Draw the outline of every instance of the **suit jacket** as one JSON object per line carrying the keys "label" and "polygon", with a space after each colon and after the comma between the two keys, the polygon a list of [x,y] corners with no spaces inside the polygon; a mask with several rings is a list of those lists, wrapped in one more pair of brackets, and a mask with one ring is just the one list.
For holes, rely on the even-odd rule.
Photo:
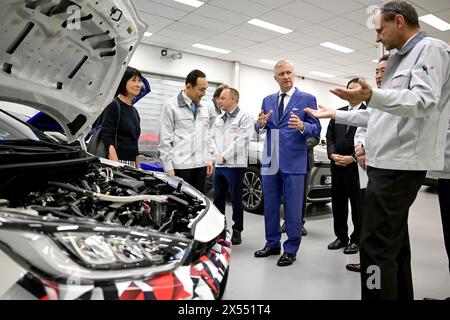
{"label": "suit jacket", "polygon": [[[326,136],[327,142],[327,152],[332,164],[335,162],[329,156],[333,153],[343,155],[354,155],[354,138],[357,127],[355,126],[348,126],[341,124],[336,123],[334,119],[331,119],[329,123]],[[349,106],[345,106],[337,110],[345,111],[349,111]],[[366,109],[366,105],[362,104],[359,109]]]}
{"label": "suit jacket", "polygon": [[[278,115],[278,93],[267,96],[263,101],[262,106],[262,110],[266,115],[269,111],[273,112],[264,129],[267,129],[263,155],[262,174],[274,174],[280,171],[287,174],[306,174],[307,170],[307,148],[306,139],[309,137],[320,136],[321,126],[319,120],[309,115],[303,111],[307,107],[317,109],[316,98],[312,95],[295,89],[295,90],[282,116]],[[303,134],[298,129],[288,128],[288,123],[291,112],[295,113],[304,123],[305,126]]]}

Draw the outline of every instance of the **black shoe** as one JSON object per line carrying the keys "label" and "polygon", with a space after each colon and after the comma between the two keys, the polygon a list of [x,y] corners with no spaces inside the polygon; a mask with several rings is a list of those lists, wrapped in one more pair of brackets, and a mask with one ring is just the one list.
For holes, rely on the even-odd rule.
{"label": "black shoe", "polygon": [[283,223],[281,227],[281,233],[285,233],[286,231],[286,222],[283,222]]}
{"label": "black shoe", "polygon": [[302,235],[302,236],[306,236],[307,235],[307,231],[304,227],[303,225],[301,229]]}
{"label": "black shoe", "polygon": [[361,265],[359,264],[347,264],[346,267],[347,270],[355,272],[361,272]]}
{"label": "black shoe", "polygon": [[337,238],[337,239],[328,245],[328,249],[331,250],[335,250],[337,249],[346,247],[348,242],[344,242]]}
{"label": "black shoe", "polygon": [[234,230],[233,231],[232,237],[231,241],[233,245],[237,245],[241,244],[242,240],[241,239],[241,232]]}
{"label": "black shoe", "polygon": [[343,254],[356,254],[359,250],[359,245],[352,242],[350,242],[350,244],[345,248],[343,252],[345,253]]}
{"label": "black shoe", "polygon": [[285,252],[280,258],[277,263],[278,266],[288,266],[293,264],[293,263],[296,259],[296,254],[287,253]]}
{"label": "black shoe", "polygon": [[271,255],[279,255],[281,252],[281,247],[275,248],[264,247],[263,249],[259,250],[254,253],[254,256],[259,258],[262,257],[267,257]]}

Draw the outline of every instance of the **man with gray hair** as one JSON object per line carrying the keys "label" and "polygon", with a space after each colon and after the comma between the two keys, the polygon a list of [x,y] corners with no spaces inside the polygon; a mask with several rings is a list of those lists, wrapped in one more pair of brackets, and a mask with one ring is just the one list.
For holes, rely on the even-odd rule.
{"label": "man with gray hair", "polygon": [[281,231],[280,226],[280,209],[282,196],[284,196],[286,231],[288,238],[283,245],[285,251],[277,263],[278,266],[289,266],[296,260],[296,254],[300,246],[301,238],[302,205],[305,175],[307,171],[307,148],[306,141],[308,137],[320,136],[321,125],[319,121],[304,112],[304,108],[308,106],[316,107],[316,99],[313,95],[300,91],[294,87],[295,75],[292,63],[286,60],[282,60],[277,63],[274,69],[274,78],[278,84],[281,91],[268,96],[264,99],[256,128],[258,132],[264,128],[266,132],[266,136],[261,169],[263,186],[265,227],[266,243],[263,249],[254,252],[255,257],[265,257],[276,254],[280,254]]}
{"label": "man with gray hair", "polygon": [[421,31],[417,12],[413,6],[405,1],[391,1],[384,4],[376,21],[377,42],[381,42],[387,50],[398,49],[397,53],[389,58],[380,90],[373,88],[364,81],[360,81],[360,87],[351,90],[339,88],[331,89],[332,93],[353,103],[364,101],[368,102],[368,111],[357,111],[350,113],[328,110],[317,111],[307,110],[311,114],[321,118],[328,117],[335,118],[337,122],[367,127],[366,140],[366,163],[369,180],[366,192],[365,205],[360,244],[362,299],[414,299],[411,268],[411,256],[407,221],[410,207],[414,201],[423,182],[427,170],[441,170],[444,166],[444,152],[450,107],[450,47],[442,41],[428,37]]}

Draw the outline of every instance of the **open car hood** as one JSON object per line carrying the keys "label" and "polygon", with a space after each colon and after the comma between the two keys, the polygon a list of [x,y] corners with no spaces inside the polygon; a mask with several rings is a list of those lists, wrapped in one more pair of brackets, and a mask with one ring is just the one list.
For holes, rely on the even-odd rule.
{"label": "open car hood", "polygon": [[3,0],[0,9],[0,41],[1,45],[0,58],[0,99],[24,104],[45,112],[59,122],[65,131],[69,142],[74,141],[90,127],[113,97],[125,70],[147,26],[140,20],[130,0]]}

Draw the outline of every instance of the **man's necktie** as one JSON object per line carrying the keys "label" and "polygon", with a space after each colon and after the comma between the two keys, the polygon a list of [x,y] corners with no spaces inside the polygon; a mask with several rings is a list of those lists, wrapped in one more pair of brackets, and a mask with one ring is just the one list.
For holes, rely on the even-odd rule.
{"label": "man's necktie", "polygon": [[285,98],[287,94],[286,93],[282,93],[280,96],[280,101],[278,107],[278,113],[279,119],[280,121],[282,117],[284,112],[284,98]]}
{"label": "man's necktie", "polygon": [[225,124],[225,122],[226,122],[228,117],[230,116],[228,112],[224,114],[222,118]]}
{"label": "man's necktie", "polygon": [[195,102],[191,102],[190,107],[192,111],[194,114],[195,116],[196,112],[196,106]]}

